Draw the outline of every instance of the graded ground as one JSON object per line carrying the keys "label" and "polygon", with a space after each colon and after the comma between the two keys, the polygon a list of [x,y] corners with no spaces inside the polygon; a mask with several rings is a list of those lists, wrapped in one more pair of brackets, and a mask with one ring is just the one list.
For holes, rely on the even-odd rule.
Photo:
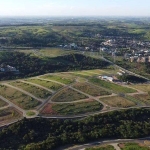
{"label": "graded ground", "polygon": [[0,108],[8,105],[6,102],[1,99],[0,100]]}
{"label": "graded ground", "polygon": [[50,103],[46,105],[42,111],[41,110],[41,115],[51,116],[52,115],[73,115],[84,114],[93,113],[97,111],[100,111],[103,107],[103,105],[98,102],[94,100],[92,100],[88,99],[90,100],[85,100],[81,102],[72,103],[68,103],[62,104],[64,103],[54,104]]}

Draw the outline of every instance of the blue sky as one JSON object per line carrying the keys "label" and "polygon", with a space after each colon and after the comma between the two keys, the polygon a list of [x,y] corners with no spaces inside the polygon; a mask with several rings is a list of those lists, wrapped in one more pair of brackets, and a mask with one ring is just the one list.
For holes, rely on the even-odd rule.
{"label": "blue sky", "polygon": [[0,0],[0,16],[150,16],[150,0]]}

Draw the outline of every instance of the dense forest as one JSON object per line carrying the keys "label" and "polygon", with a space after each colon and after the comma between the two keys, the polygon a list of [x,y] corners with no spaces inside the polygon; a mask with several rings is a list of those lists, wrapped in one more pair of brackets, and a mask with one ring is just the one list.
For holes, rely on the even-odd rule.
{"label": "dense forest", "polygon": [[115,138],[137,138],[147,136],[149,136],[150,132],[150,109],[131,109],[127,110],[117,111],[96,115],[95,116],[91,116],[82,120],[77,121],[73,120],[60,120],[38,118],[30,119],[24,119],[19,122],[9,126],[1,129],[0,134],[0,149],[16,149],[35,150],[42,149],[47,150],[47,149],[51,150],[66,144],[82,143],[94,140],[102,139]]}
{"label": "dense forest", "polygon": [[9,72],[4,73],[0,72],[0,80],[13,79],[20,77],[26,77],[44,74],[44,73],[55,72],[65,71],[74,70],[86,69],[103,68],[107,66],[109,64],[108,63],[99,59],[94,59],[96,58],[89,57],[79,54],[71,54],[62,56],[54,57],[56,58],[51,58],[47,57],[41,58],[18,52],[1,52],[0,55],[0,64],[4,64],[12,66],[17,68],[20,72],[20,74],[18,75],[13,75],[13,73]]}

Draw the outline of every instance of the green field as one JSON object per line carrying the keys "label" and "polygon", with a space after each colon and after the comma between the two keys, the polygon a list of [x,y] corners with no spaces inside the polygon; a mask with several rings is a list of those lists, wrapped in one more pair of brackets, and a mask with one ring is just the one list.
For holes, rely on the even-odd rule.
{"label": "green field", "polygon": [[136,90],[129,88],[118,85],[113,83],[109,82],[96,78],[91,78],[89,81],[95,84],[108,89],[111,90],[116,93],[132,93],[136,92]]}
{"label": "green field", "polygon": [[150,90],[150,85],[148,84],[137,84],[133,85],[129,85],[134,88],[145,92],[149,92]]}
{"label": "green field", "polygon": [[0,108],[8,105],[6,102],[0,99]]}
{"label": "green field", "polygon": [[54,90],[54,91],[59,89],[63,87],[62,85],[49,81],[47,81],[40,79],[30,79],[26,80],[26,81],[40,85],[49,89]]}
{"label": "green field", "polygon": [[21,118],[21,116],[22,116],[20,112],[16,111],[17,110],[12,107],[7,108],[2,110],[0,110],[0,124],[1,126],[3,122],[3,124],[8,123],[13,120]]}
{"label": "green field", "polygon": [[96,146],[91,148],[87,148],[84,150],[115,150],[113,146],[109,145],[104,145],[106,146]]}
{"label": "green field", "polygon": [[18,81],[14,81],[16,82],[12,82],[8,83],[10,84],[17,87],[22,89],[30,93],[39,98],[40,98],[44,99],[49,97],[49,95],[50,97],[52,93],[50,93],[50,92],[46,90],[33,85],[26,83]]}
{"label": "green field", "polygon": [[74,80],[73,79],[69,79],[64,76],[66,75],[62,75],[62,77],[59,73],[58,75],[56,74],[52,75],[46,75],[41,77],[41,78],[53,80],[64,84],[70,84],[74,82]]}
{"label": "green field", "polygon": [[83,92],[93,96],[99,96],[110,95],[111,93],[99,87],[97,87],[93,85],[92,85],[89,83],[80,83],[78,82],[74,84],[73,87],[77,89],[82,91]]}
{"label": "green field", "polygon": [[82,102],[73,103],[69,104],[47,104],[41,112],[42,115],[74,115],[83,114],[99,111],[103,108],[102,104],[99,103],[99,102],[92,100],[86,100]]}
{"label": "green field", "polygon": [[0,95],[12,102],[20,107],[24,109],[30,109],[34,108],[40,104],[40,102],[29,96],[21,92],[16,90],[16,89],[11,88],[4,85],[0,85]]}
{"label": "green field", "polygon": [[134,106],[137,104],[132,101],[130,101],[122,97],[114,96],[111,97],[103,98],[99,99],[104,102],[106,104],[113,107],[121,107],[125,108]]}
{"label": "green field", "polygon": [[88,97],[76,91],[69,88],[66,88],[62,90],[57,93],[56,94],[52,99],[52,101],[57,102],[69,102],[83,99],[87,99]]}

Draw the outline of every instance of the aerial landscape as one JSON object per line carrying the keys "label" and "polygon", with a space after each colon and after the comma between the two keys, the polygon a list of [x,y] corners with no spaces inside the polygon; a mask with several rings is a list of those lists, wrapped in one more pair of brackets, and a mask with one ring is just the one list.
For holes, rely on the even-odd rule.
{"label": "aerial landscape", "polygon": [[4,2],[0,0],[0,106],[0,150],[104,150],[150,150],[150,12],[148,6],[150,2],[145,0],[146,4],[142,4],[142,0],[125,1],[95,0],[91,2],[75,0],[70,1],[59,0],[55,2],[48,0],[43,1],[27,0],[24,4],[18,0],[14,1],[8,0]]}

